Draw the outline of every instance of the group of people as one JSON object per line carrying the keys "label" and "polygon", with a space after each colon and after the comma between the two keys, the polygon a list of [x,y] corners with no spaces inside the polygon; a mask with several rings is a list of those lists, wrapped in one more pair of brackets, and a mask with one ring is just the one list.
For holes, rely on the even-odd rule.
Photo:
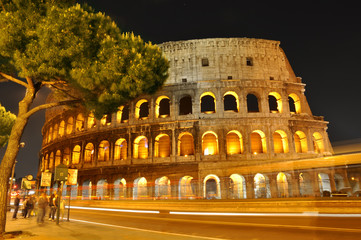
{"label": "group of people", "polygon": [[[60,211],[60,218],[64,220],[65,201],[59,198],[58,194],[54,191],[55,192],[48,197],[44,191],[41,195],[37,198],[33,196],[26,197],[23,202],[23,217],[26,218],[37,214],[37,223],[44,223],[44,219],[48,208],[49,208],[49,220],[54,221],[58,211]],[[14,202],[14,207],[13,220],[17,219],[17,216],[20,205],[20,195],[16,195]]]}

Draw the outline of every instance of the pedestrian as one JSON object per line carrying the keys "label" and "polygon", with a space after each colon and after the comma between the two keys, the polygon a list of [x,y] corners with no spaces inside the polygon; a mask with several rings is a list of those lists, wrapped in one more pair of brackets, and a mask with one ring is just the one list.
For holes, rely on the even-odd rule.
{"label": "pedestrian", "polygon": [[17,194],[14,200],[14,209],[13,220],[17,219],[17,215],[20,203],[20,198],[19,194]]}
{"label": "pedestrian", "polygon": [[49,201],[50,212],[49,213],[49,220],[54,221],[55,216],[57,208],[56,205],[56,193],[54,190],[54,193],[50,196]]}
{"label": "pedestrian", "polygon": [[26,218],[27,212],[28,208],[27,210],[26,204],[27,206],[28,197],[25,197],[22,204],[22,214],[24,218]]}
{"label": "pedestrian", "polygon": [[28,219],[31,215],[31,213],[34,207],[33,197],[31,196],[29,196],[27,201],[26,204],[26,209],[24,218],[28,217]]}
{"label": "pedestrian", "polygon": [[44,223],[45,210],[48,205],[48,200],[46,194],[44,193],[46,192],[42,193],[38,200],[37,205],[38,208],[37,223]]}
{"label": "pedestrian", "polygon": [[59,206],[60,212],[60,216],[62,220],[64,220],[65,206],[65,201],[66,200],[62,199],[61,198]]}

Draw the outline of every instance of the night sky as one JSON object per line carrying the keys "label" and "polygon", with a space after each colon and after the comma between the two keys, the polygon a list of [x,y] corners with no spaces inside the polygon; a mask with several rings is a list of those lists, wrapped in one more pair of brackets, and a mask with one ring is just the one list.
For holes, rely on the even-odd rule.
{"label": "night sky", "polygon": [[[324,116],[329,123],[328,128],[329,137],[332,143],[352,139],[361,138],[360,88],[361,75],[358,71],[361,67],[361,33],[360,29],[361,15],[355,1],[353,5],[346,1],[309,1],[275,1],[251,1],[231,0],[214,1],[192,0],[185,1],[169,0],[133,0],[129,1],[113,0],[84,0],[90,5],[112,17],[123,31],[132,31],[147,41],[154,43],[182,40],[222,37],[242,37],[278,40],[286,54],[295,73],[306,85],[306,96],[314,116]],[[44,121],[44,112],[33,115],[30,120],[23,137],[22,141],[26,142],[25,148],[21,149],[17,159],[16,172],[16,177],[22,177],[28,174],[36,175],[38,163],[38,153],[41,147],[41,128]],[[23,89],[12,83],[0,83],[0,103],[9,110],[17,113],[17,103],[24,94]],[[40,93],[35,104],[43,103],[47,90]],[[0,158],[3,154],[4,149],[0,149]]]}

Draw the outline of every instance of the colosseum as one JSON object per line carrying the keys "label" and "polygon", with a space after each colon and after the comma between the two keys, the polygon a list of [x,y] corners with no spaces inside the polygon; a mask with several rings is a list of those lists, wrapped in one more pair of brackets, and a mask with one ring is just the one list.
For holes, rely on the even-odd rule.
{"label": "colosseum", "polygon": [[279,41],[244,38],[215,38],[208,39],[168,42],[159,45],[170,64],[169,77],[162,89],[152,96],[142,96],[124,106],[120,106],[118,112],[98,120],[81,110],[61,108],[47,110],[45,124],[43,128],[43,143],[38,177],[44,171],[54,172],[55,166],[61,163],[78,170],[78,185],[71,186],[71,197],[83,199],[226,199],[326,196],[336,193],[357,194],[360,190],[358,182],[360,172],[344,166],[360,163],[359,156],[334,155],[327,133],[327,123],[321,116],[313,116],[305,95],[305,84],[294,73]]}

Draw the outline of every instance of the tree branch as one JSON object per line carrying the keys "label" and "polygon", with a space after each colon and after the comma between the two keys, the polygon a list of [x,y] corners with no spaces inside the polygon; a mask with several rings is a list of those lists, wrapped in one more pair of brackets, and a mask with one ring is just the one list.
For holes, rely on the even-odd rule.
{"label": "tree branch", "polygon": [[30,110],[25,114],[24,113],[23,117],[27,118],[31,116],[33,114],[41,110],[50,108],[59,106],[72,104],[76,104],[81,102],[81,100],[77,99],[79,100],[69,100],[57,102],[52,103],[48,103],[41,105],[38,106]]}
{"label": "tree branch", "polygon": [[26,88],[30,87],[27,85],[29,84],[27,84],[24,82],[11,76],[6,74],[2,72],[0,72],[0,75],[6,79],[21,85],[25,87]]}

